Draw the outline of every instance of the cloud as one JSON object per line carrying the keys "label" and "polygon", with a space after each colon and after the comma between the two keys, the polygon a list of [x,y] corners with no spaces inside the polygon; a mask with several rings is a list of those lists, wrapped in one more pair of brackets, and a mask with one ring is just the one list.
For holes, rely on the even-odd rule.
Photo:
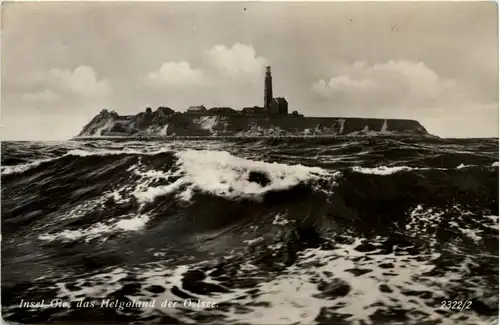
{"label": "cloud", "polygon": [[38,71],[25,79],[18,81],[21,87],[30,88],[37,88],[44,87],[46,92],[51,92],[63,98],[70,96],[89,97],[101,97],[107,95],[110,91],[110,86],[108,81],[104,79],[99,80],[95,70],[91,67],[82,65],[73,70],[53,68],[47,71]]}
{"label": "cloud", "polygon": [[[267,60],[257,55],[255,49],[249,45],[237,43],[230,47],[223,45],[216,45],[203,52],[199,66],[195,67],[188,61],[174,61],[164,62],[157,71],[150,72],[141,78],[143,84],[153,92],[161,93],[163,98],[168,98],[168,104],[179,109],[195,104],[204,104],[210,106],[231,106],[237,108],[245,106],[258,104],[257,100],[262,97],[264,69]],[[158,98],[158,95],[150,94],[149,98]]]}
{"label": "cloud", "polygon": [[[73,69],[62,69],[56,68],[32,73],[21,78],[10,78],[5,85],[9,91],[2,98],[2,135],[5,139],[6,134],[11,139],[34,139],[59,140],[66,139],[74,135],[84,124],[104,107],[107,107],[112,97],[112,91],[109,81],[99,77],[96,71],[90,66],[81,65]],[[32,136],[38,133],[38,137]]]}
{"label": "cloud", "polygon": [[72,70],[55,68],[44,71],[36,71],[24,77],[12,78],[8,80],[2,85],[8,90],[2,97],[2,105],[3,111],[18,111],[34,109],[46,113],[53,111],[61,110],[59,114],[80,114],[79,110],[97,110],[99,105],[104,105],[109,99],[111,95],[111,90],[110,83],[105,79],[99,78],[95,70],[91,67],[82,65]]}
{"label": "cloud", "polygon": [[319,115],[356,116],[415,119],[420,121],[431,133],[447,137],[470,136],[485,136],[498,134],[498,101],[488,102],[480,99],[464,85],[456,80],[445,78],[439,75],[423,62],[401,60],[374,64],[370,65],[362,61],[351,64],[338,64],[333,67],[333,77],[318,80],[311,85],[311,98],[317,104],[315,114]]}
{"label": "cloud", "polygon": [[111,89],[107,80],[98,80],[96,71],[92,67],[84,66],[78,66],[74,71],[56,69],[50,70],[49,76],[59,85],[67,86],[67,89],[76,94],[87,96],[102,96],[107,94]]}
{"label": "cloud", "polygon": [[190,63],[185,61],[175,62],[164,62],[158,70],[147,74],[147,79],[151,82],[163,87],[168,86],[172,87],[181,86],[212,86],[220,84],[229,86],[235,82],[241,84],[257,78],[263,74],[264,68],[266,61],[264,58],[257,56],[253,46],[237,43],[230,47],[223,45],[215,45],[203,54],[202,63],[199,68],[192,67]]}
{"label": "cloud", "polygon": [[10,90],[6,96],[2,98],[8,110],[15,110],[32,107],[44,111],[55,110],[61,108],[74,108],[74,110],[105,103],[111,94],[111,87],[108,80],[99,78],[95,70],[91,67],[83,65],[72,70],[55,68],[45,71],[37,71],[23,78],[13,79],[4,86]]}
{"label": "cloud", "polygon": [[184,86],[197,85],[203,83],[204,79],[204,73],[200,70],[191,68],[190,64],[184,60],[180,62],[169,62],[163,63],[158,71],[149,73],[148,77],[151,81],[160,83],[172,86]]}
{"label": "cloud", "polygon": [[338,66],[338,75],[332,77],[328,80],[320,80],[314,83],[311,87],[313,95],[322,100],[329,100],[336,104],[354,108],[365,108],[370,107],[375,109],[412,108],[434,107],[437,103],[441,104],[460,95],[455,81],[439,77],[436,73],[422,62],[402,61],[388,61],[390,62],[369,65],[364,62],[357,62],[351,65]]}
{"label": "cloud", "polygon": [[211,66],[215,68],[218,72],[232,76],[260,74],[266,64],[266,60],[262,57],[258,57],[253,47],[245,44],[236,43],[230,48],[223,45],[217,45],[210,49],[206,54],[206,59]]}

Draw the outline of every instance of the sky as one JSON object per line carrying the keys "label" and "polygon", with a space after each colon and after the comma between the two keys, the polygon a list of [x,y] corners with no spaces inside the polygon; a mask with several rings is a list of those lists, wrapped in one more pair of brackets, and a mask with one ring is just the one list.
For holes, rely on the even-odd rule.
{"label": "sky", "polygon": [[104,108],[123,114],[135,114],[149,107],[167,106],[183,112],[191,105],[228,106],[239,109],[245,106],[263,105],[264,67],[268,64],[272,66],[274,95],[288,99],[290,111],[297,110],[306,116],[365,117],[417,119],[430,133],[445,137],[498,137],[498,10],[495,2],[225,2],[220,3],[156,2],[40,2],[3,3],[1,19],[2,34],[1,53],[1,140],[64,140],[78,134],[83,126]]}

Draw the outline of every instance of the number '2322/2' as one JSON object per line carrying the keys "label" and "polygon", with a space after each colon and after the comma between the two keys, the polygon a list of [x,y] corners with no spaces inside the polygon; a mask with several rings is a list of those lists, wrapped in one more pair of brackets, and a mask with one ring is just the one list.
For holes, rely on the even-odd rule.
{"label": "number '2322/2'", "polygon": [[453,310],[457,310],[460,311],[470,309],[472,304],[472,301],[466,300],[446,300],[441,302],[441,309]]}

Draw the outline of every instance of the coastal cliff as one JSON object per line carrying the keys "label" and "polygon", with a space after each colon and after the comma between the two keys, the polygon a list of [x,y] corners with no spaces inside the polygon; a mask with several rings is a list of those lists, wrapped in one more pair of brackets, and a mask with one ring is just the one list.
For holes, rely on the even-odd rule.
{"label": "coastal cliff", "polygon": [[160,107],[154,112],[149,108],[137,115],[121,116],[113,111],[103,110],[88,123],[75,138],[122,136],[128,137],[191,136],[294,136],[328,135],[391,134],[429,135],[425,128],[416,120],[337,117],[306,117],[299,115],[266,116],[235,114],[193,114],[177,112],[167,107]]}

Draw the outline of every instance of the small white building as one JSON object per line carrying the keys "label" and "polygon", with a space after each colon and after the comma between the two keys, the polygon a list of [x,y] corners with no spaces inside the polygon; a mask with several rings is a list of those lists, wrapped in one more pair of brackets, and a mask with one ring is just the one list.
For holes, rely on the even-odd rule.
{"label": "small white building", "polygon": [[207,110],[205,106],[201,105],[199,106],[192,106],[188,107],[187,112],[190,113],[197,113],[206,112]]}

